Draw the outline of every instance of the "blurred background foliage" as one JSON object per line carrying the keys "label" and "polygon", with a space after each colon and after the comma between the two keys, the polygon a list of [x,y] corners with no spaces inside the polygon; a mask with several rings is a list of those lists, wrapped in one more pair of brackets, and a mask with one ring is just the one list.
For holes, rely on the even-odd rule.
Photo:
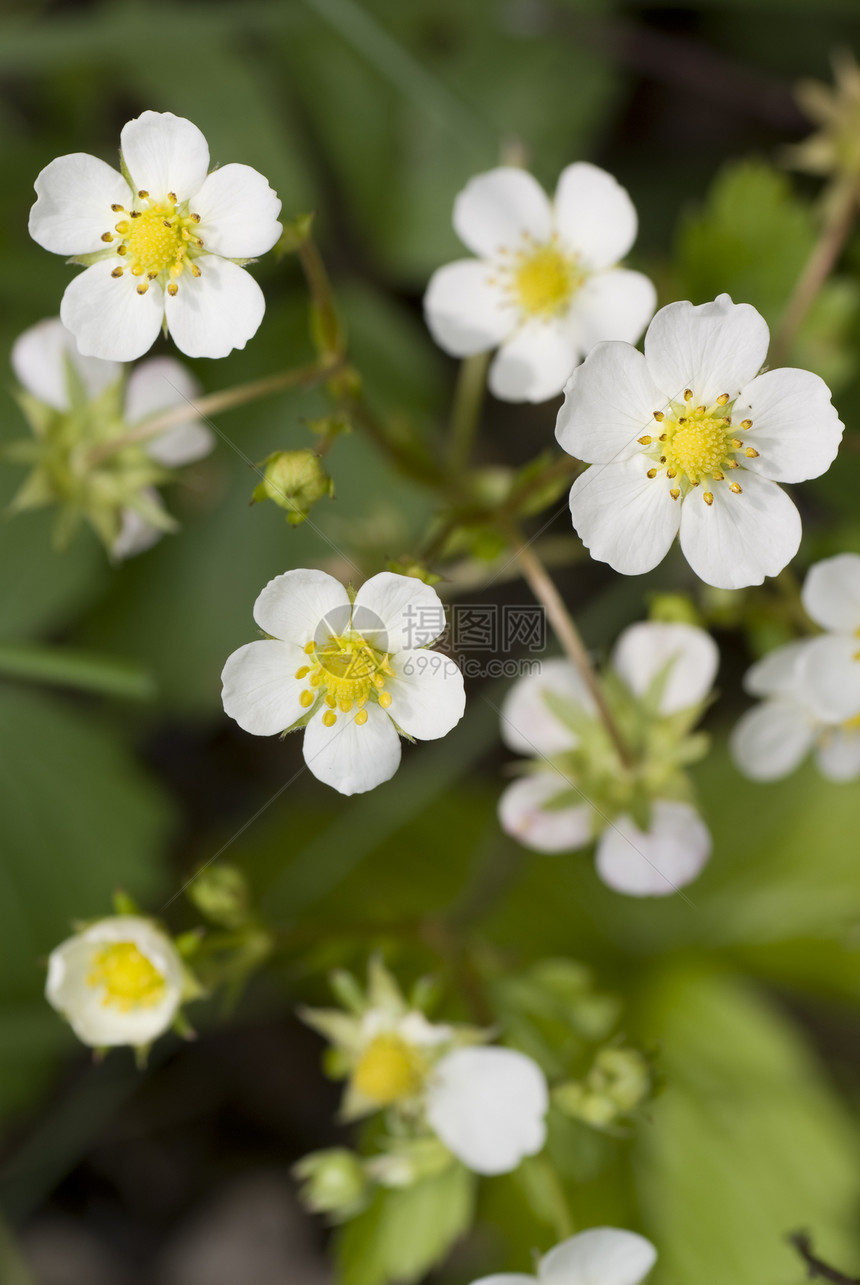
{"label": "blurred background foliage", "polygon": [[[138,560],[114,569],[87,533],[62,557],[51,549],[49,516],[32,513],[0,525],[0,1113],[4,1130],[0,1199],[10,1230],[0,1235],[0,1280],[16,1285],[321,1282],[321,1234],[292,1212],[288,1166],[307,1149],[337,1143],[334,1092],[318,1073],[319,1043],[291,1017],[295,1000],[322,1002],[331,965],[361,967],[372,946],[407,980],[437,971],[456,1015],[462,942],[491,977],[553,955],[588,961],[601,988],[623,997],[623,1033],[655,1052],[664,1091],[620,1138],[586,1131],[554,1143],[578,1227],[602,1222],[644,1230],[660,1247],[656,1283],[771,1285],[803,1277],[783,1238],[798,1226],[814,1231],[820,1252],[858,1268],[860,1208],[857,1107],[860,1102],[860,792],[801,771],[784,784],[756,786],[739,777],[722,747],[743,702],[738,682],[751,653],[785,639],[778,588],[699,600],[720,625],[722,695],[709,719],[717,748],[695,772],[716,855],[690,894],[652,903],[623,899],[600,885],[587,857],[544,858],[515,848],[494,820],[503,763],[496,712],[505,684],[474,681],[466,719],[443,744],[407,749],[399,776],[369,796],[345,801],[301,772],[300,744],[248,738],[222,716],[218,676],[227,653],[255,635],[250,608],[264,582],[291,566],[321,566],[348,579],[342,547],[367,575],[417,545],[433,499],[394,471],[358,432],[338,440],[328,460],[338,495],[295,530],[272,505],[249,509],[254,460],[311,442],[304,423],[325,410],[319,393],[288,393],[219,417],[223,441],[169,498],[184,527]],[[438,450],[456,370],[425,334],[419,304],[428,273],[460,252],[449,221],[453,197],[469,176],[517,150],[550,188],[563,164],[583,157],[609,168],[632,193],[642,225],[632,261],[658,280],[662,303],[728,291],[776,322],[817,233],[817,183],[778,170],[779,151],[808,129],[790,93],[798,76],[827,77],[830,50],[860,47],[856,0],[696,0],[666,8],[609,0],[147,0],[7,0],[0,15],[0,350],[35,320],[55,314],[70,270],[27,239],[33,177],[54,156],[78,150],[113,159],[122,123],[147,107],[190,116],[208,136],[213,160],[257,166],[281,194],[287,216],[312,209],[370,401]],[[41,999],[44,957],[75,920],[106,914],[116,885],[181,929],[196,921],[177,891],[200,863],[229,850],[283,947],[229,1016],[214,1003],[197,1008],[198,1043],[162,1040],[144,1076],[122,1052],[93,1065]],[[828,476],[801,489],[806,532],[797,569],[826,554],[860,547],[860,238],[856,235],[801,333],[792,359],[828,378],[848,430],[846,448]],[[524,1270],[555,1239],[523,1174],[484,1184],[477,1226],[437,1278],[458,1285],[490,1270]],[[266,322],[247,350],[195,370],[210,391],[311,359],[303,284],[294,262],[267,257],[254,271],[268,295]],[[659,588],[699,593],[678,557],[642,582],[579,561],[558,575],[590,646],[605,650]],[[554,407],[512,407],[488,403],[478,457],[486,465],[519,465],[552,444]],[[529,601],[501,560],[487,590],[461,589],[473,601]],[[2,393],[2,440],[22,435],[9,375]],[[0,489],[7,502],[21,475],[4,464]],[[457,928],[455,950],[433,935],[440,921]],[[349,1285],[380,1283],[346,1262]],[[570,532],[563,504],[549,536]]]}

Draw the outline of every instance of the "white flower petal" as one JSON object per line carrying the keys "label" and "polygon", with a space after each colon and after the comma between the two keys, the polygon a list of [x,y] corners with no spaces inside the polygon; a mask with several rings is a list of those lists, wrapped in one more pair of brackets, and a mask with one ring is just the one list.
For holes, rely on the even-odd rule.
{"label": "white flower petal", "polygon": [[535,1285],[535,1277],[517,1273],[501,1273],[478,1279],[471,1284],[473,1285]]}
{"label": "white flower petal", "polygon": [[789,698],[776,698],[766,701],[743,714],[730,735],[730,749],[735,763],[744,775],[755,781],[772,781],[788,775],[797,768],[809,752],[815,739],[816,722],[812,714],[797,701]]}
{"label": "white flower petal", "polygon": [[542,1071],[532,1059],[514,1050],[495,1047],[457,1049],[445,1056],[434,1069],[427,1096],[427,1117],[430,1125],[444,1144],[454,1155],[475,1172],[488,1175],[505,1173],[515,1169],[524,1157],[536,1154],[542,1149],[546,1136],[545,1116],[549,1106],[548,1088]]}
{"label": "white flower petal", "polygon": [[811,640],[803,639],[792,642],[772,651],[753,664],[744,676],[744,689],[753,696],[764,697],[794,694],[797,690],[797,671],[800,660]]}
{"label": "white flower petal", "polygon": [[120,140],[123,159],[133,182],[135,192],[142,189],[155,201],[165,200],[171,191],[181,203],[195,195],[205,180],[209,166],[209,149],[204,135],[191,121],[168,112],[146,111],[123,127]]}
{"label": "white flower petal", "polygon": [[307,684],[295,677],[297,669],[307,666],[307,659],[301,647],[294,643],[267,638],[244,645],[229,657],[222,672],[222,699],[225,712],[250,734],[267,736],[280,734],[307,712],[300,702],[301,694],[307,690]]}
{"label": "white flower petal", "polygon": [[129,187],[122,175],[98,158],[84,153],[76,153],[57,158],[40,172],[34,184],[38,199],[31,208],[29,219],[29,233],[36,242],[51,252],[67,255],[80,255],[106,250],[102,235],[113,230],[117,217],[111,210],[111,204],[127,205],[130,199]]}
{"label": "white flower petal", "polygon": [[678,530],[681,517],[681,503],[672,500],[669,491],[672,483],[662,475],[652,479],[646,477],[650,461],[639,454],[628,460],[609,464],[594,464],[575,480],[570,495],[570,506],[573,525],[585,546],[596,560],[606,562],[621,574],[636,575],[649,571],[665,557]]}
{"label": "white flower petal", "polygon": [[119,380],[121,373],[120,364],[83,356],[79,353],[73,337],[65,328],[59,318],[50,318],[31,326],[16,339],[11,352],[11,364],[16,377],[23,388],[39,400],[59,411],[67,411],[70,407],[67,362],[72,363],[89,398],[94,400],[107,388]]}
{"label": "white flower petal", "polygon": [[[133,507],[127,507],[122,510],[120,529],[110,549],[111,556],[114,560],[119,561],[141,554],[156,544],[165,533],[163,529],[151,522]],[[145,488],[145,493],[150,504],[163,509],[163,504],[157,491],[153,488]]]}
{"label": "white flower petal", "polygon": [[597,871],[601,879],[616,891],[635,896],[667,896],[694,880],[708,860],[712,846],[710,833],[695,809],[688,804],[658,799],[652,805],[651,829],[647,832],[642,832],[628,815],[620,816],[607,828],[599,841],[596,856]]}
{"label": "white flower petal", "polygon": [[330,636],[342,633],[349,627],[351,612],[349,597],[343,585],[333,577],[322,571],[313,569],[294,569],[272,579],[262,591],[255,602],[253,612],[256,623],[268,634],[297,644],[302,647],[312,640],[323,642]]}
{"label": "white flower petal", "polygon": [[853,553],[845,553],[821,561],[813,565],[807,574],[802,593],[802,600],[805,609],[815,622],[825,629],[843,632],[853,632],[860,628],[860,555]]}
{"label": "white flower petal", "polygon": [[820,741],[816,756],[817,764],[822,775],[835,782],[851,781],[860,775],[860,733],[856,730],[831,729]]}
{"label": "white flower petal", "polygon": [[451,262],[432,274],[424,299],[425,319],[435,342],[446,351],[456,356],[466,356],[493,348],[509,335],[516,322],[516,315],[506,303],[504,296],[497,285],[491,284],[492,266],[478,258]]}
{"label": "white flower petal", "polygon": [[728,294],[722,294],[714,302],[695,306],[686,301],[673,303],[661,309],[654,318],[645,337],[645,355],[652,377],[669,398],[682,399],[685,388],[693,389],[695,401],[710,404],[724,392],[734,399],[743,387],[752,380],[765,360],[769,338],[768,327],[761,315],[749,304],[733,304]]}
{"label": "white flower petal", "polygon": [[536,179],[524,170],[512,167],[500,167],[472,178],[455,199],[453,217],[453,227],[463,243],[474,253],[483,258],[493,258],[503,249],[513,250],[526,233],[537,241],[548,241],[552,230],[552,211],[548,197]]}
{"label": "white flower petal", "polygon": [[[46,998],[69,1022],[78,1038],[92,1048],[126,1045],[139,1046],[146,1045],[166,1030],[172,1022],[180,1003],[184,977],[181,960],[172,942],[150,922],[135,916],[118,916],[99,921],[63,943],[51,953],[46,988]],[[163,996],[155,1005],[135,1007],[124,1013],[116,1004],[104,1004],[104,988],[90,983],[96,956],[101,948],[122,942],[132,942],[161,974],[165,983]]]}
{"label": "white flower petal", "polygon": [[226,259],[208,254],[196,260],[201,275],[195,278],[190,272],[183,272],[176,295],[165,297],[165,309],[169,331],[178,348],[189,357],[223,358],[235,349],[243,349],[259,328],[265,312],[265,298],[259,285],[245,269]]}
{"label": "white flower petal", "polygon": [[246,259],[264,254],[274,246],[281,234],[282,226],[278,219],[281,208],[281,201],[264,176],[248,165],[232,163],[215,170],[207,177],[193,201],[193,210],[200,215],[199,231],[207,251],[232,259]]}
{"label": "white flower petal", "polygon": [[844,635],[823,635],[810,640],[798,665],[798,689],[821,719],[826,722],[841,722],[860,714],[860,637]]}
{"label": "white flower petal", "polygon": [[445,628],[444,607],[435,589],[415,578],[388,572],[381,572],[367,580],[356,594],[353,611],[353,625],[378,651],[396,653],[403,650],[426,647],[442,634]]}
{"label": "white flower petal", "polygon": [[357,710],[346,714],[338,711],[336,723],[329,728],[323,724],[321,715],[315,715],[306,728],[303,747],[304,759],[312,774],[344,795],[366,792],[391,778],[399,767],[401,752],[399,736],[390,718],[377,704],[368,704],[363,708],[369,717],[363,725],[357,725],[355,721]]}
{"label": "white flower petal", "polygon": [[[636,344],[654,313],[657,298],[655,286],[645,274],[625,269],[614,269],[590,276],[573,299],[572,314],[576,318],[577,333],[582,353],[589,353],[599,342],[613,340]],[[656,404],[662,404],[662,397]]]}
{"label": "white flower petal", "polygon": [[[200,385],[187,367],[171,358],[161,357],[143,362],[132,371],[126,387],[125,416],[128,423],[134,424],[168,408],[193,402],[200,394]],[[169,467],[181,467],[210,453],[216,443],[213,433],[200,421],[190,420],[165,431],[145,444],[146,451],[152,458]]]}
{"label": "white flower petal", "polygon": [[655,1247],[641,1235],[625,1230],[606,1227],[588,1229],[561,1243],[541,1259],[538,1270],[539,1285],[637,1285],[653,1267],[657,1257]]}
{"label": "white flower petal", "polygon": [[635,208],[626,190],[607,172],[587,162],[579,162],[566,167],[559,178],[554,201],[556,227],[564,243],[579,254],[587,270],[596,271],[615,265],[627,254],[636,238],[638,222]]}
{"label": "white flower petal", "polygon": [[543,755],[550,756],[574,747],[578,742],[577,736],[551,712],[545,696],[549,693],[591,714],[595,713],[593,699],[580,675],[566,659],[555,658],[538,663],[533,671],[519,678],[505,697],[501,711],[501,732],[503,741],[511,750],[528,756]]}
{"label": "white flower petal", "polygon": [[465,694],[462,674],[453,660],[441,653],[425,649],[405,649],[392,656],[391,664],[396,677],[386,679],[385,689],[392,697],[389,715],[407,735],[420,740],[436,739],[447,734],[462,718],[465,707]]}
{"label": "white flower petal", "polygon": [[533,320],[523,325],[499,349],[489,370],[488,385],[491,392],[500,400],[542,402],[560,394],[580,356],[571,326],[562,319],[553,321]]}
{"label": "white flower petal", "polygon": [[669,715],[688,708],[704,700],[712,688],[719,664],[719,651],[713,639],[706,631],[685,623],[655,622],[639,622],[626,629],[619,638],[612,656],[612,667],[636,696],[644,696],[654,679],[671,663],[660,701],[660,714]]}
{"label": "white flower petal", "polygon": [[564,402],[558,414],[555,433],[562,448],[574,457],[589,463],[603,464],[625,459],[642,452],[637,438],[650,434],[654,427],[654,413],[666,405],[666,399],[652,379],[643,356],[629,344],[619,341],[610,341],[594,347],[582,365],[577,369],[565,392]]}
{"label": "white flower petal", "polygon": [[709,506],[702,499],[707,483],[690,492],[683,502],[680,535],[681,548],[692,569],[706,583],[722,589],[732,589],[761,584],[766,576],[774,576],[786,566],[797,553],[801,537],[801,519],[793,502],[776,484],[745,469],[734,474],[744,489],[742,494],[731,493],[727,482],[713,484],[713,503]]}
{"label": "white flower petal", "polygon": [[595,826],[600,820],[586,802],[573,804],[562,809],[547,809],[545,804],[571,788],[560,772],[549,769],[523,777],[508,786],[500,798],[498,813],[500,823],[505,832],[527,847],[545,853],[570,852],[587,846],[594,837]]}
{"label": "white flower petal", "polygon": [[73,334],[80,352],[85,355],[111,361],[126,362],[135,360],[148,350],[160,332],[164,309],[163,293],[158,283],[151,283],[146,294],[137,294],[138,279],[127,272],[120,279],[110,276],[115,265],[113,259],[98,262],[82,272],[67,285],[61,304],[61,318],[67,329]]}
{"label": "white flower petal", "polygon": [[[745,446],[757,450],[759,456],[750,458],[746,467],[778,482],[797,482],[817,477],[827,470],[836,457],[844,428],[832,403],[830,391],[820,376],[805,370],[778,368],[760,375],[744,388],[732,411],[732,422]],[[740,426],[745,419],[752,419],[752,428],[744,431]]]}

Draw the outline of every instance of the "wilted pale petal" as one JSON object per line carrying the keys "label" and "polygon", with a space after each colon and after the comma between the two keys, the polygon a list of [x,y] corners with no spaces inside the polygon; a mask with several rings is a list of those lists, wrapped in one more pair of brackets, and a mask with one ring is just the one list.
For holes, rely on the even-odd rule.
{"label": "wilted pale petal", "polygon": [[594,714],[593,699],[582,678],[569,661],[559,658],[539,662],[536,668],[518,679],[505,697],[501,711],[501,735],[506,745],[516,752],[529,756],[555,754],[574,747],[579,739],[551,710],[547,699],[549,695],[588,713]]}
{"label": "wilted pale petal", "polygon": [[[626,269],[614,269],[599,273],[587,279],[574,297],[571,315],[576,319],[577,336],[582,353],[587,354],[601,341],[616,340],[636,344],[655,311],[656,291],[652,282],[644,274]],[[662,404],[662,397],[654,406]]]}
{"label": "wilted pale petal", "polygon": [[441,653],[425,649],[404,649],[391,658],[395,676],[386,678],[385,689],[392,697],[388,712],[395,723],[408,735],[421,740],[437,739],[447,734],[462,718],[465,707],[465,694],[462,674],[454,661]]}
{"label": "wilted pale petal", "polygon": [[139,117],[127,123],[121,131],[121,151],[136,191],[143,189],[156,201],[165,200],[172,191],[181,203],[193,196],[204,183],[209,165],[209,149],[204,135],[191,121],[168,112],[144,111]]}
{"label": "wilted pale petal", "polygon": [[657,1257],[655,1247],[641,1235],[625,1230],[606,1227],[588,1229],[561,1243],[541,1259],[538,1270],[539,1285],[637,1285],[653,1267]]}
{"label": "wilted pale petal", "polygon": [[453,215],[454,228],[463,243],[474,253],[484,258],[493,258],[503,249],[513,250],[527,233],[537,241],[547,241],[552,231],[552,211],[548,197],[536,179],[522,168],[500,167],[472,178],[456,198]]}
{"label": "wilted pale petal", "polygon": [[484,351],[496,346],[510,333],[517,320],[515,312],[508,306],[498,285],[492,282],[493,272],[491,265],[481,260],[471,259],[455,261],[433,272],[424,299],[424,308],[427,325],[437,344],[452,355],[465,356]]}
{"label": "wilted pale petal", "polygon": [[[826,471],[836,457],[844,428],[831,401],[830,390],[820,377],[806,370],[779,368],[760,375],[744,388],[733,409],[732,420],[746,446],[757,450],[758,456],[749,457],[745,467],[777,482],[798,482],[817,477]],[[744,431],[740,426],[747,419],[752,420],[752,428]]]}
{"label": "wilted pale petal", "polygon": [[[565,392],[565,400],[558,414],[555,432],[560,445],[571,455],[586,462],[602,464],[620,461],[641,453],[638,438],[653,431],[655,412],[665,406],[667,400],[652,379],[644,357],[629,344],[617,340],[596,345],[575,373]],[[648,466],[644,464],[640,472],[643,476]]]}
{"label": "wilted pale petal", "polygon": [[860,713],[860,636],[831,634],[810,639],[798,666],[799,690],[822,720],[834,723],[853,718]]}
{"label": "wilted pale petal", "polygon": [[427,1096],[427,1120],[447,1148],[474,1172],[487,1175],[505,1173],[515,1169],[524,1157],[536,1154],[542,1149],[546,1136],[545,1116],[549,1106],[548,1088],[542,1071],[532,1059],[513,1049],[483,1047],[457,1049],[445,1056],[434,1068]]}
{"label": "wilted pale petal", "polygon": [[573,526],[593,558],[607,563],[622,574],[637,575],[651,570],[665,557],[678,530],[681,519],[681,504],[672,500],[669,491],[673,483],[663,475],[652,479],[647,477],[646,460],[638,456],[617,463],[593,465],[576,479],[570,492],[570,506]]}
{"label": "wilted pale petal", "polygon": [[[156,544],[165,533],[164,529],[149,520],[135,508],[129,506],[122,510],[120,529],[110,548],[111,559],[119,561],[141,554]],[[164,506],[156,489],[147,487],[142,490],[149,506],[164,511]]]}
{"label": "wilted pale petal", "polygon": [[111,276],[115,264],[113,259],[96,263],[75,277],[66,288],[61,305],[61,319],[66,327],[74,336],[80,352],[84,355],[119,362],[133,361],[148,351],[161,329],[164,307],[163,292],[157,283],[152,283],[144,295],[137,293],[137,278],[127,273],[117,279]]}
{"label": "wilted pale petal", "polygon": [[856,728],[849,730],[835,728],[828,731],[820,741],[816,755],[817,764],[822,775],[835,782],[841,782],[853,780],[860,775],[860,732]]}
{"label": "wilted pale petal", "polygon": [[791,561],[799,547],[801,536],[801,518],[791,499],[774,483],[746,470],[736,472],[743,488],[742,494],[732,493],[725,482],[713,485],[713,502],[710,506],[702,500],[703,488],[690,492],[682,506],[680,540],[683,553],[695,573],[705,582],[718,588],[732,589],[761,584],[766,576],[775,576]]}
{"label": "wilted pale petal", "polygon": [[130,196],[128,185],[122,175],[98,158],[84,153],[76,153],[57,158],[41,171],[34,184],[38,199],[30,210],[29,229],[31,237],[44,248],[54,253],[69,255],[82,255],[106,250],[101,235],[112,230],[116,217],[111,210],[112,203],[126,205]]}
{"label": "wilted pale petal", "polygon": [[731,735],[730,748],[734,760],[741,772],[752,780],[771,781],[787,776],[797,768],[812,748],[816,734],[816,721],[812,713],[797,701],[787,697],[768,700],[748,711],[739,719]]}
{"label": "wilted pale petal", "polygon": [[825,629],[841,632],[853,632],[860,627],[860,555],[853,553],[845,553],[821,561],[813,565],[807,574],[802,591],[802,599],[805,609],[815,622]]}
{"label": "wilted pale petal", "polygon": [[336,723],[330,727],[324,726],[320,714],[311,719],[304,734],[303,751],[305,762],[312,774],[344,795],[366,792],[391,778],[398,768],[401,754],[400,739],[391,719],[377,704],[367,704],[362,712],[367,714],[367,721],[360,725],[356,725],[357,710],[346,714],[338,712]]}
{"label": "wilted pale petal", "polygon": [[301,647],[294,643],[273,639],[267,639],[248,643],[229,656],[222,673],[222,699],[225,712],[247,732],[257,735],[277,735],[291,726],[306,712],[299,699],[307,687],[294,677],[307,659]]}
{"label": "wilted pale petal", "polygon": [[11,363],[16,377],[24,389],[40,401],[62,412],[70,408],[68,380],[68,362],[72,364],[89,399],[93,400],[120,379],[121,367],[118,363],[83,356],[78,350],[73,337],[58,318],[50,318],[31,326],[17,338],[12,348]]}
{"label": "wilted pale petal", "polygon": [[609,173],[587,162],[579,162],[568,166],[561,174],[555,194],[555,212],[557,229],[563,242],[580,255],[587,270],[596,271],[615,265],[628,253],[636,237],[638,216],[628,193]]}
{"label": "wilted pale petal", "polygon": [[588,845],[594,836],[595,826],[600,823],[599,817],[585,800],[560,808],[546,808],[549,802],[572,789],[572,783],[567,782],[563,774],[547,765],[547,769],[518,779],[506,788],[499,801],[499,821],[505,831],[525,846],[541,852],[550,853],[575,851]]}
{"label": "wilted pale petal", "polygon": [[416,578],[389,572],[381,572],[367,580],[358,591],[354,600],[353,625],[377,650],[393,653],[408,649],[425,647],[445,631],[444,607],[435,589]]}
{"label": "wilted pale petal", "polygon": [[[192,403],[200,392],[200,385],[185,365],[170,358],[154,358],[140,364],[132,371],[126,387],[125,414],[127,422],[134,424],[165,409]],[[201,458],[210,453],[215,444],[214,434],[201,422],[191,419],[163,432],[145,443],[145,449],[151,457],[168,467],[180,467]]]}
{"label": "wilted pale petal", "polygon": [[491,392],[501,400],[516,402],[521,401],[541,402],[560,394],[580,356],[572,326],[564,318],[547,321],[540,319],[527,321],[498,350],[489,371],[488,386]]}
{"label": "wilted pale petal", "polygon": [[323,571],[312,569],[294,569],[272,579],[261,592],[254,605],[254,619],[261,629],[276,638],[284,639],[303,647],[312,640],[323,641],[330,635],[343,632],[348,626],[350,615],[349,596],[341,583]]}
{"label": "wilted pale petal", "polygon": [[723,294],[712,302],[695,306],[687,301],[675,302],[661,309],[655,316],[645,336],[645,355],[652,377],[669,398],[681,399],[686,388],[692,389],[696,400],[708,404],[726,392],[732,399],[754,378],[766,357],[769,339],[768,327],[761,315],[749,304],[733,304],[729,295]]}
{"label": "wilted pale petal", "polygon": [[212,172],[204,181],[193,202],[194,212],[200,215],[200,229],[206,251],[232,259],[248,259],[265,253],[275,245],[283,229],[278,219],[282,203],[264,176],[246,164],[230,163]]}
{"label": "wilted pale petal", "polygon": [[603,881],[617,891],[635,896],[668,896],[695,879],[709,858],[712,846],[711,836],[696,810],[688,804],[658,799],[653,802],[650,829],[643,833],[629,816],[621,815],[605,830],[598,844],[596,856],[597,871]]}
{"label": "wilted pale petal", "polygon": [[223,358],[235,349],[242,349],[257,331],[265,313],[265,298],[259,285],[245,269],[226,259],[208,254],[198,261],[201,276],[195,277],[189,272],[183,272],[176,295],[167,295],[164,304],[169,331],[178,348],[191,357]]}
{"label": "wilted pale petal", "polygon": [[622,633],[613,652],[612,667],[636,696],[644,696],[657,676],[668,669],[668,676],[663,687],[659,706],[660,714],[669,715],[698,704],[706,698],[712,687],[719,664],[719,651],[710,634],[688,623],[654,622],[635,623]]}

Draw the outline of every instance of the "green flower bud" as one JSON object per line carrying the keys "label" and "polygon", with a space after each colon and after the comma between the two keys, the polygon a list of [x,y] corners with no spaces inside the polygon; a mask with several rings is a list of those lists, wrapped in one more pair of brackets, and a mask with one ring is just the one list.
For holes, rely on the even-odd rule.
{"label": "green flower bud", "polygon": [[347,1149],[335,1148],[309,1154],[294,1166],[293,1174],[303,1184],[298,1195],[310,1212],[326,1214],[338,1221],[350,1218],[361,1210],[369,1193],[370,1185],[359,1157]]}
{"label": "green flower bud", "polygon": [[553,1089],[553,1102],[564,1114],[597,1128],[607,1128],[632,1112],[649,1096],[652,1086],[651,1070],[648,1061],[640,1051],[630,1048],[608,1047],[601,1050],[584,1080],[566,1082]]}
{"label": "green flower bud", "polygon": [[653,594],[650,599],[649,612],[649,620],[666,623],[684,623],[702,627],[701,617],[693,601],[686,595],[678,593]]}
{"label": "green flower bud", "polygon": [[204,917],[213,923],[232,929],[237,928],[249,920],[249,894],[244,874],[234,866],[218,864],[205,869],[193,880],[188,889],[189,898]]}
{"label": "green flower bud", "polygon": [[309,450],[275,452],[264,463],[264,479],[254,490],[252,503],[269,499],[287,511],[287,521],[292,525],[298,525],[306,519],[312,506],[321,499],[334,494],[334,483],[326,472],[319,457]]}

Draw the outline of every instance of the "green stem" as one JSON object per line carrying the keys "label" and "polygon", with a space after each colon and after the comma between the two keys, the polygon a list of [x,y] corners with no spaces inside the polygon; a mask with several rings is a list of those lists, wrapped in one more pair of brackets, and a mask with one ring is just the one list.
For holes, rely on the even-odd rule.
{"label": "green stem", "polygon": [[798,333],[822,287],[834,266],[854,225],[858,204],[858,179],[854,176],[843,176],[834,182],[825,199],[827,212],[822,230],[799,277],[786,307],[770,351],[769,366],[774,367],[783,365],[790,353]]}
{"label": "green stem", "polygon": [[567,1239],[575,1233],[575,1224],[563,1185],[551,1161],[545,1155],[538,1158],[536,1162],[545,1184],[545,1192],[548,1198],[554,1227],[560,1241]]}
{"label": "green stem", "polygon": [[455,390],[451,417],[449,443],[449,465],[452,473],[456,474],[468,467],[479,422],[486,386],[486,375],[490,358],[490,353],[482,353],[465,358],[461,364]]}
{"label": "green stem", "polygon": [[0,642],[0,676],[16,679],[20,679],[134,700],[149,700],[155,695],[156,687],[151,675],[136,664],[67,648],[28,643]]}

